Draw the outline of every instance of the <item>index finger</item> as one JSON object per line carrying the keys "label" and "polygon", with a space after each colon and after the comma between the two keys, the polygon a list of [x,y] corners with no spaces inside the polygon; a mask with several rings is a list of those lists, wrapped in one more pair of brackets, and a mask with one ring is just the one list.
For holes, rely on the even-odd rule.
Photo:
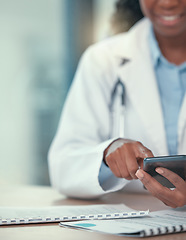
{"label": "index finger", "polygon": [[146,147],[140,142],[138,144],[138,148],[136,149],[137,153],[136,151],[136,156],[138,156],[138,162],[140,166],[141,170],[143,167],[143,159],[149,157],[154,157],[154,156],[151,150]]}

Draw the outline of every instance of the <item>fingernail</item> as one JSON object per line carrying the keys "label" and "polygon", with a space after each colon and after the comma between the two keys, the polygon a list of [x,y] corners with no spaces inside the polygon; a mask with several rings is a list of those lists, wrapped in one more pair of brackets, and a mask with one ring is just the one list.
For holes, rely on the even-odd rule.
{"label": "fingernail", "polygon": [[139,178],[137,179],[141,179],[140,180],[144,178],[144,175],[142,171],[141,170],[137,170],[136,174],[135,175]]}
{"label": "fingernail", "polygon": [[155,169],[157,173],[162,174],[165,172],[160,168],[157,168]]}

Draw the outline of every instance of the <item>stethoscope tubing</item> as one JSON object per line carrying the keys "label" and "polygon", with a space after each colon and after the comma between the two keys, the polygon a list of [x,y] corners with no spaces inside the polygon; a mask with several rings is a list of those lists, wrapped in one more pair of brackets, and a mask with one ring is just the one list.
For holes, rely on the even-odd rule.
{"label": "stethoscope tubing", "polygon": [[125,87],[123,82],[118,78],[116,83],[111,94],[110,113],[111,113],[110,122],[110,138],[123,138],[125,135],[125,127],[124,129],[125,121]]}

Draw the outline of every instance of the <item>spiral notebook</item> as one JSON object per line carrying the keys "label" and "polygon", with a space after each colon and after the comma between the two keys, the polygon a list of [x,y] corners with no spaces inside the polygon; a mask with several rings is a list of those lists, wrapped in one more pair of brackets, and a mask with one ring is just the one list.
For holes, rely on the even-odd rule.
{"label": "spiral notebook", "polygon": [[150,213],[147,211],[136,211],[127,207],[123,204],[98,204],[100,205],[95,205],[65,206],[39,207],[41,208],[11,207],[0,207],[0,226],[5,225],[20,224],[47,223],[51,222],[72,221],[92,219],[106,219],[127,218],[142,217],[147,215]]}
{"label": "spiral notebook", "polygon": [[81,229],[99,232],[103,233],[112,234],[123,236],[138,237],[143,237],[159,235],[185,232],[186,230],[186,206],[185,208],[158,211],[149,213],[149,216],[142,218],[115,219],[109,220],[104,220],[95,221],[97,220],[81,221],[61,223],[60,224],[61,227],[68,227],[77,229]]}

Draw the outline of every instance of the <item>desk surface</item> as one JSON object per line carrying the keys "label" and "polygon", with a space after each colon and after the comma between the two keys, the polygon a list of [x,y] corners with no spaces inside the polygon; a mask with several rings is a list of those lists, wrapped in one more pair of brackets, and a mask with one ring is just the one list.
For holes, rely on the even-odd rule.
{"label": "desk surface", "polygon": [[[72,205],[79,205],[102,204],[111,204],[123,203],[128,206],[137,210],[144,210],[148,209],[152,211],[163,209],[168,208],[158,200],[154,198],[148,194],[133,194],[121,192],[114,193],[108,194],[97,200],[86,201],[82,200],[69,199],[59,193],[53,189],[49,187],[35,186],[0,186],[0,206],[21,206],[32,207],[49,206]],[[70,240],[74,239],[79,240],[96,240],[115,240],[123,238],[123,240],[140,239],[140,238],[123,237],[80,230],[71,229],[59,227],[57,222],[50,224],[14,225],[10,226],[6,226],[0,227],[0,239],[5,240],[51,240],[51,239],[56,240]],[[181,233],[177,234],[173,234],[161,236],[157,236],[149,238],[144,238],[147,240],[149,239],[154,240],[182,240],[186,239],[186,233]]]}

